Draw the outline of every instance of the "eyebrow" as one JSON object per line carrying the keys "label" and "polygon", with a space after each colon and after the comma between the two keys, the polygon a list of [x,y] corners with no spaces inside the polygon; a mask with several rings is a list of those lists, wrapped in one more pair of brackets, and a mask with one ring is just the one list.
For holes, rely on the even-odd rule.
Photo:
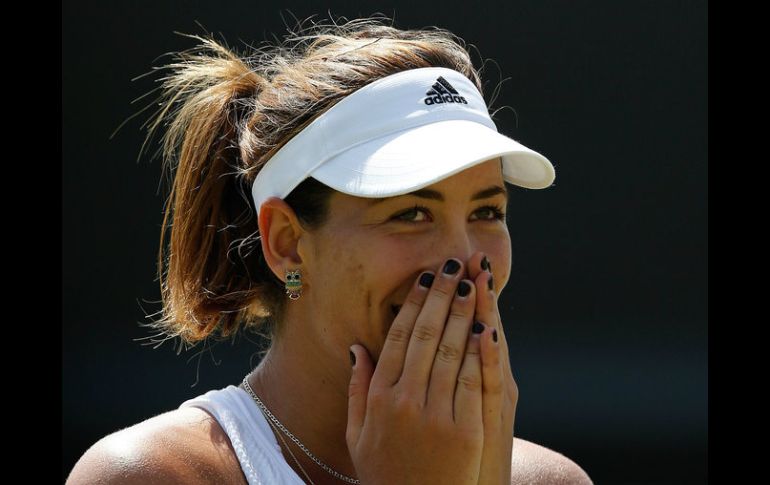
{"label": "eyebrow", "polygon": [[[441,192],[425,188],[397,196],[381,198],[374,198],[368,203],[371,206],[395,199],[399,197],[412,196],[444,202],[445,198]],[[500,194],[504,194],[507,205],[508,197],[508,191],[503,187],[495,185],[476,192],[470,199],[472,201],[488,198]]]}

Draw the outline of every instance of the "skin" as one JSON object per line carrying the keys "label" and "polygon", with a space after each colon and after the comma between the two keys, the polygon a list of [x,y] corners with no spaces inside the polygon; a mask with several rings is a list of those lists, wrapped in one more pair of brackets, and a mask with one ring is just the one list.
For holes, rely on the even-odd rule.
{"label": "skin", "polygon": [[[496,302],[510,275],[511,251],[508,229],[481,205],[506,206],[503,194],[471,203],[470,194],[492,185],[504,186],[498,159],[485,162],[428,187],[446,194],[445,203],[402,196],[369,208],[368,200],[335,193],[331,203],[330,225],[318,233],[303,232],[292,210],[279,199],[272,199],[264,206],[259,220],[263,251],[272,270],[283,279],[287,268],[303,270],[303,297],[288,304],[285,339],[273,342],[271,351],[251,376],[250,384],[275,415],[322,460],[345,475],[356,476],[349,449],[359,452],[368,440],[359,438],[352,449],[346,441],[347,415],[360,418],[367,412],[360,399],[396,374],[397,357],[404,357],[391,346],[383,351],[391,323],[416,328],[415,313],[423,314],[431,295],[417,298],[424,307],[410,309],[408,304],[397,317],[389,311],[391,303],[403,303],[424,269],[438,274],[446,258],[455,257],[464,264],[450,285],[434,283],[431,293],[441,286],[450,292],[463,277],[475,282],[468,301],[451,309],[469,313],[490,326],[480,336],[469,337],[463,368],[471,356],[483,379],[484,440],[478,484],[593,484],[585,472],[567,457],[529,441],[511,437],[518,392],[512,379],[507,344]],[[66,484],[107,483],[186,483],[247,483],[229,439],[214,418],[198,408],[175,409],[104,437],[83,454],[69,476]],[[340,484],[291,443],[293,453],[316,484]],[[384,457],[377,443],[366,461],[382,462],[385,474],[374,468],[374,478],[390,476],[402,457]],[[402,452],[403,431],[417,434],[410,442],[424,441],[423,426],[414,426],[394,433]],[[395,223],[393,216],[409,211],[414,204],[426,205],[429,212],[413,211],[403,215],[418,224]],[[493,290],[485,289],[490,273],[479,266],[485,254],[492,266]],[[279,436],[275,435],[288,464],[305,480]],[[352,345],[358,358],[353,376],[347,352]],[[368,415],[356,434],[367,436]],[[491,340],[491,327],[498,328],[499,343]],[[385,420],[384,430],[392,431],[394,420]],[[442,337],[442,346],[452,325],[451,318]],[[430,416],[439,416],[427,407]]]}
{"label": "skin", "polygon": [[[335,192],[330,201],[330,221],[317,232],[304,231],[289,205],[277,198],[271,198],[262,207],[259,220],[262,247],[267,263],[276,275],[285,281],[285,270],[300,268],[302,275],[302,298],[288,302],[284,338],[274,342],[271,350],[251,376],[249,383],[267,406],[307,447],[332,468],[348,476],[357,476],[346,442],[348,410],[348,388],[352,378],[348,349],[354,344],[365,347],[375,368],[395,316],[390,305],[403,303],[422,271],[437,273],[447,259],[455,258],[463,263],[461,278],[472,279],[478,288],[486,284],[488,272],[481,272],[480,263],[483,255],[489,260],[494,277],[492,292],[473,291],[489,295],[484,312],[486,323],[498,329],[501,379],[510,398],[513,384],[496,303],[510,276],[511,243],[507,225],[482,206],[497,205],[505,212],[506,200],[504,193],[471,202],[471,195],[490,186],[505,187],[499,158],[494,158],[453,175],[427,187],[443,193],[445,202],[401,195],[373,205],[372,200]],[[293,445],[291,450],[315,483],[338,483]],[[505,466],[480,479],[480,483],[504,483]],[[505,460],[503,456],[491,456],[486,447],[482,465]],[[284,448],[287,461],[303,479],[304,475]],[[410,211],[415,204],[426,206],[429,211]],[[489,347],[491,328],[484,332],[486,342]],[[511,437],[508,433],[507,451],[509,459]],[[511,428],[513,409],[508,410]]]}

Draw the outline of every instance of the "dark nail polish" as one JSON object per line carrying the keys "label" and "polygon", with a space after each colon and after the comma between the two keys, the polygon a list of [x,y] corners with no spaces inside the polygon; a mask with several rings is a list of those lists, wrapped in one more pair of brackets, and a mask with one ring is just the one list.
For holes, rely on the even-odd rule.
{"label": "dark nail polish", "polygon": [[498,340],[497,330],[495,329],[493,329],[492,336],[494,342],[497,342]]}
{"label": "dark nail polish", "polygon": [[444,274],[451,275],[456,274],[459,269],[461,265],[458,261],[453,259],[449,259],[445,264],[443,270]]}
{"label": "dark nail polish", "polygon": [[425,288],[430,288],[434,280],[434,276],[432,273],[428,273],[426,272],[421,275],[419,282],[420,285]]}
{"label": "dark nail polish", "polygon": [[470,293],[471,289],[470,285],[465,281],[461,281],[458,285],[457,292],[458,296],[465,297]]}
{"label": "dark nail polish", "polygon": [[481,266],[482,270],[488,270],[490,266],[489,267],[489,262],[486,256],[484,256],[481,262]]}
{"label": "dark nail polish", "polygon": [[487,262],[488,271],[491,273],[492,271],[491,266],[491,262]]}
{"label": "dark nail polish", "polygon": [[479,334],[483,332],[485,327],[481,322],[477,321],[473,324],[472,330],[474,334]]}
{"label": "dark nail polish", "polygon": [[351,365],[354,366],[356,362],[356,358],[354,353],[353,353],[351,349],[349,352],[350,356]]}
{"label": "dark nail polish", "polygon": [[493,290],[494,288],[493,280],[493,276],[490,276],[490,277],[488,281],[488,286],[490,290]]}

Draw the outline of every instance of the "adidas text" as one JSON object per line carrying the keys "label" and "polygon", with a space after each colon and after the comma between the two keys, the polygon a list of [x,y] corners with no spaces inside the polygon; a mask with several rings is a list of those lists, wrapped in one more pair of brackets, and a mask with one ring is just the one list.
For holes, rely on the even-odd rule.
{"label": "adidas text", "polygon": [[448,103],[459,103],[468,104],[465,98],[459,95],[458,91],[442,76],[439,76],[431,88],[426,93],[427,97],[423,99],[426,105],[430,105]]}

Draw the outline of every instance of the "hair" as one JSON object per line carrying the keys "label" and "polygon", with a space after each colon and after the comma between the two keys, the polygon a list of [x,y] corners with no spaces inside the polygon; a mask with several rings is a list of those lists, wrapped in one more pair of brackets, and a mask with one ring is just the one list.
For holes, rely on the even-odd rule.
{"label": "hair", "polygon": [[[162,68],[172,71],[162,79],[159,113],[149,129],[145,145],[160,124],[167,126],[162,142],[163,168],[173,180],[164,211],[158,258],[158,268],[163,306],[160,320],[146,324],[170,338],[179,337],[188,347],[219,333],[220,340],[235,334],[240,327],[254,331],[271,341],[280,337],[287,301],[284,282],[265,264],[250,185],[271,156],[310,122],[350,94],[375,80],[406,70],[425,67],[445,67],[461,72],[483,93],[479,72],[473,65],[464,40],[438,26],[405,31],[386,24],[390,19],[376,16],[343,23],[319,24],[291,33],[280,44],[265,43],[242,54],[211,37],[183,34],[201,42],[193,48],[176,53],[174,60]],[[336,191],[312,178],[307,178],[285,198],[305,230],[314,231],[327,222],[330,196]],[[170,227],[168,248],[164,237]]]}

